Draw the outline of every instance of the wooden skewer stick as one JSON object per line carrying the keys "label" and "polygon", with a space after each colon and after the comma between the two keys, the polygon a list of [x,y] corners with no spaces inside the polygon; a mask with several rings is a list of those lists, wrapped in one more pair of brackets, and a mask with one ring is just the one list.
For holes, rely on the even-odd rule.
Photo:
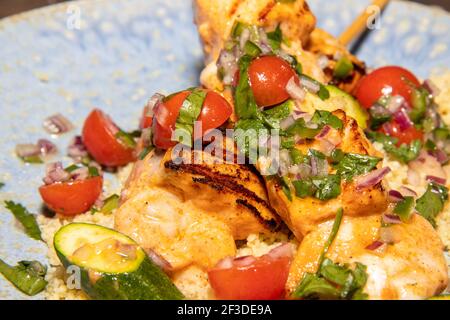
{"label": "wooden skewer stick", "polygon": [[[368,20],[374,13],[366,9],[363,13],[361,13],[345,31],[340,35],[339,40],[342,44],[346,46],[360,35],[366,29]],[[377,6],[380,8],[380,12],[387,4],[390,0],[373,0],[371,6]]]}

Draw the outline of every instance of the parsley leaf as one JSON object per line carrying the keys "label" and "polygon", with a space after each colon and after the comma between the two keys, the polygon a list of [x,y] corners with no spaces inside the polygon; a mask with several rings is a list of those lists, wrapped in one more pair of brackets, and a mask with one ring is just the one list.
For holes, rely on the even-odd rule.
{"label": "parsley leaf", "polygon": [[393,211],[396,215],[400,217],[400,218],[403,222],[407,222],[410,218],[412,216],[415,203],[414,199],[415,198],[410,196],[406,196],[402,201],[398,202]]}
{"label": "parsley leaf", "polygon": [[188,141],[179,141],[184,139],[180,136],[178,142],[182,143],[191,147],[192,143],[192,138],[194,123],[199,116],[202,108],[203,103],[206,97],[206,91],[199,88],[195,88],[191,92],[184,101],[181,106],[177,120],[176,119],[175,129],[184,131],[190,138]]}
{"label": "parsley leaf", "polygon": [[250,62],[252,61],[252,57],[247,55],[243,55],[239,60],[239,71],[240,69],[239,82],[235,91],[235,109],[236,113],[240,119],[248,119],[253,118],[256,116],[258,109],[255,99],[254,100],[253,92],[250,87],[249,77],[247,72]]}
{"label": "parsley leaf", "polygon": [[322,128],[326,125],[328,125],[337,130],[341,130],[343,127],[343,122],[336,116],[331,113],[331,112],[323,110],[316,110],[311,120],[311,122],[316,124],[321,128]]}
{"label": "parsley leaf", "polygon": [[316,188],[315,197],[321,200],[327,200],[332,199],[338,197],[341,193],[341,177],[338,175],[333,175],[332,174],[322,177],[318,177],[312,178],[312,185]]}
{"label": "parsley leaf", "polygon": [[419,214],[429,221],[434,227],[436,227],[436,223],[435,219],[437,216],[443,209],[445,201],[448,200],[448,189],[444,186],[438,185],[434,183],[430,183],[425,193],[418,199],[417,199],[415,208]]}
{"label": "parsley leaf", "polygon": [[27,235],[34,239],[43,241],[41,235],[41,231],[34,215],[30,213],[25,207],[20,204],[16,203],[12,201],[5,201],[5,206],[15,217],[23,226]]}
{"label": "parsley leaf", "polygon": [[415,140],[408,144],[403,144],[399,147],[396,146],[398,139],[393,137],[391,137],[379,132],[368,132],[368,137],[373,141],[378,142],[382,144],[385,151],[399,161],[405,163],[415,160],[419,155],[422,145],[422,144],[419,140]]}
{"label": "parsley leaf", "polygon": [[381,158],[366,155],[351,153],[346,153],[343,157],[335,167],[339,176],[348,181],[352,179],[353,177],[367,173],[374,169],[381,160]]}

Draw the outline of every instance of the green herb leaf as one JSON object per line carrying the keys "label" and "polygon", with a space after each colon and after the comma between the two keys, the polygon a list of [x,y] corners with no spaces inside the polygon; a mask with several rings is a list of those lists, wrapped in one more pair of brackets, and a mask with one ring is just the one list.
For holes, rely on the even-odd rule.
{"label": "green herb leaf", "polygon": [[312,118],[311,117],[311,122],[316,124],[321,128],[322,128],[326,125],[328,125],[337,130],[341,130],[343,127],[343,122],[336,116],[331,113],[331,112],[323,110],[316,110]]}
{"label": "green herb leaf", "polygon": [[305,198],[311,196],[315,193],[316,189],[310,179],[302,179],[304,180],[300,180],[294,181],[292,182],[295,189],[296,195],[297,197],[301,198]]}
{"label": "green herb leaf", "polygon": [[341,295],[339,289],[329,282],[324,278],[317,274],[305,273],[300,283],[293,294],[293,298],[315,299],[335,299]]}
{"label": "green herb leaf", "polygon": [[188,141],[180,141],[184,139],[180,137],[178,141],[179,142],[192,147],[192,136],[194,128],[194,123],[198,118],[201,112],[202,106],[204,101],[206,97],[206,91],[199,88],[194,88],[190,93],[183,102],[178,115],[175,126],[175,129],[184,131],[189,138]]}
{"label": "green herb leaf", "polygon": [[312,185],[316,188],[315,197],[321,200],[327,200],[332,199],[338,197],[341,193],[341,177],[338,175],[333,175],[331,174],[324,177],[318,177],[312,178]]}
{"label": "green herb leaf", "polygon": [[306,126],[306,122],[303,118],[299,118],[301,119],[296,120],[294,124],[285,130],[285,133],[289,135],[297,135],[301,138],[308,139],[312,139],[322,130],[319,128],[315,129],[309,128]]}
{"label": "green herb leaf", "polygon": [[255,58],[259,56],[262,52],[260,48],[254,43],[251,41],[249,40],[245,43],[244,48],[244,53],[249,56],[253,58]]}
{"label": "green herb leaf", "polygon": [[23,226],[27,235],[36,240],[43,240],[41,236],[41,231],[37,222],[36,221],[35,215],[31,214],[25,207],[20,204],[16,203],[12,201],[5,201],[5,206],[15,217]]}
{"label": "green herb leaf", "polygon": [[258,109],[256,102],[254,98],[252,89],[250,87],[249,77],[247,72],[249,64],[252,60],[252,57],[245,55],[239,59],[239,67],[240,73],[239,82],[236,88],[235,93],[235,110],[240,119],[248,119],[256,117]]}
{"label": "green herb leaf", "polygon": [[290,155],[292,163],[295,165],[303,163],[309,163],[309,159],[299,150],[295,148],[292,148],[290,151]]}
{"label": "green herb leaf", "polygon": [[233,38],[237,38],[238,37],[242,34],[243,30],[249,27],[248,25],[239,21],[236,21],[232,29],[231,34]]}
{"label": "green herb leaf", "polygon": [[425,193],[418,199],[417,199],[415,208],[419,214],[429,221],[434,227],[436,227],[436,223],[435,219],[437,216],[443,209],[445,203],[448,199],[448,189],[444,186],[438,185],[434,183],[430,183]]}
{"label": "green herb leaf", "polygon": [[22,161],[26,163],[35,164],[42,164],[43,162],[42,158],[39,156],[27,156],[25,157],[21,157]]}
{"label": "green herb leaf", "polygon": [[371,156],[352,153],[346,153],[340,162],[334,166],[337,170],[337,174],[347,181],[351,180],[353,177],[361,175],[372,171],[381,160],[381,158]]}
{"label": "green herb leaf", "polygon": [[106,199],[105,198],[104,203],[100,211],[105,214],[109,214],[118,207],[119,203],[119,195],[115,194],[113,194]]}
{"label": "green herb leaf", "polygon": [[396,205],[393,211],[397,216],[399,216],[402,221],[405,222],[409,221],[409,220],[413,213],[413,211],[415,204],[414,197],[409,196],[405,196],[403,200],[396,204]]}
{"label": "green herb leaf", "polygon": [[392,115],[391,114],[386,108],[378,106],[377,108],[376,106],[374,107],[369,108],[370,120],[370,128],[373,130],[377,130],[383,124],[390,121],[392,119]]}
{"label": "green herb leaf", "polygon": [[17,266],[13,267],[7,264],[0,258],[0,273],[17,288],[24,293],[30,296],[33,296],[44,290],[48,282],[44,279],[47,271],[46,267],[40,263],[36,261],[20,261]]}
{"label": "green herb leaf", "polygon": [[398,139],[393,137],[391,137],[379,132],[372,132],[367,133],[368,137],[373,141],[378,142],[382,144],[385,151],[397,160],[403,163],[407,163],[416,159],[419,155],[422,145],[421,140],[415,140],[408,144],[403,144],[399,147],[396,146]]}
{"label": "green herb leaf", "polygon": [[288,178],[286,177],[281,177],[280,181],[281,183],[282,189],[284,193],[290,202],[291,200],[292,202],[292,196],[289,183],[290,182]]}
{"label": "green herb leaf", "polygon": [[129,148],[133,148],[136,146],[136,142],[131,134],[128,133],[120,129],[119,130],[115,135],[116,138],[122,142],[125,146]]}
{"label": "green herb leaf", "polygon": [[354,68],[354,66],[350,59],[346,56],[344,56],[338,60],[335,67],[333,74],[334,78],[340,79],[344,79],[348,77],[353,72]]}
{"label": "green herb leaf", "polygon": [[154,146],[152,145],[150,146],[148,146],[144,148],[141,152],[138,157],[139,160],[143,160],[154,148]]}
{"label": "green herb leaf", "polygon": [[429,93],[424,89],[413,89],[411,95],[412,109],[409,113],[409,116],[411,120],[415,123],[420,123],[420,122],[425,115],[427,107],[428,102],[427,99],[429,95]]}
{"label": "green herb leaf", "polygon": [[280,26],[279,24],[274,31],[270,32],[267,33],[267,36],[269,44],[274,52],[280,49],[281,48],[281,44],[283,40],[283,36]]}
{"label": "green herb leaf", "polygon": [[0,189],[2,189],[5,185],[5,183],[1,182],[0,183]]}
{"label": "green herb leaf", "polygon": [[320,256],[318,265],[321,266],[329,249],[333,242],[336,237],[340,227],[344,213],[342,208],[339,208],[337,212],[335,218],[330,234],[328,237],[327,241],[325,242],[324,247]]}

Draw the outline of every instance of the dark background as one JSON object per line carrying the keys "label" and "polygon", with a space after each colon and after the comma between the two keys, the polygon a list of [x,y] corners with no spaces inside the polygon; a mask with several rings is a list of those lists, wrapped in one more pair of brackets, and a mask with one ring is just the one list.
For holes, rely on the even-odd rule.
{"label": "dark background", "polygon": [[[65,0],[0,0],[0,18],[13,14],[28,10],[42,6],[50,4],[59,2],[63,2]],[[439,5],[450,11],[450,0],[410,0],[412,1],[432,5]]]}

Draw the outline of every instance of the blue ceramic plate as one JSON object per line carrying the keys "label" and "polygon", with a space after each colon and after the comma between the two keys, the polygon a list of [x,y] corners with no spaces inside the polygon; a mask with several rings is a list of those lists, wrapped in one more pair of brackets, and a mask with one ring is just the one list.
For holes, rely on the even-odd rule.
{"label": "blue ceramic plate", "polygon": [[[192,16],[191,2],[184,0],[90,0],[57,5],[0,20],[0,173],[0,180],[6,184],[0,192],[0,203],[7,199],[19,201],[35,212],[39,211],[40,201],[37,192],[44,169],[42,165],[25,165],[13,155],[16,143],[34,142],[39,138],[47,136],[40,124],[45,117],[57,112],[65,113],[76,125],[79,132],[83,119],[94,105],[104,109],[126,129],[135,128],[143,105],[149,96],[156,91],[169,92],[195,85],[202,65],[202,54]],[[450,67],[450,16],[440,9],[395,1],[389,5],[382,18],[380,28],[369,35],[359,49],[358,55],[371,66],[387,64],[402,64],[424,78],[430,73]],[[18,229],[10,213],[0,206],[0,257],[9,263],[27,259],[36,259],[45,262],[46,246],[30,239]],[[339,34],[360,11],[368,4],[369,0],[309,0],[310,5],[317,16],[319,25],[335,35]],[[27,299],[0,276],[0,299]],[[63,151],[73,133],[52,139]]]}

